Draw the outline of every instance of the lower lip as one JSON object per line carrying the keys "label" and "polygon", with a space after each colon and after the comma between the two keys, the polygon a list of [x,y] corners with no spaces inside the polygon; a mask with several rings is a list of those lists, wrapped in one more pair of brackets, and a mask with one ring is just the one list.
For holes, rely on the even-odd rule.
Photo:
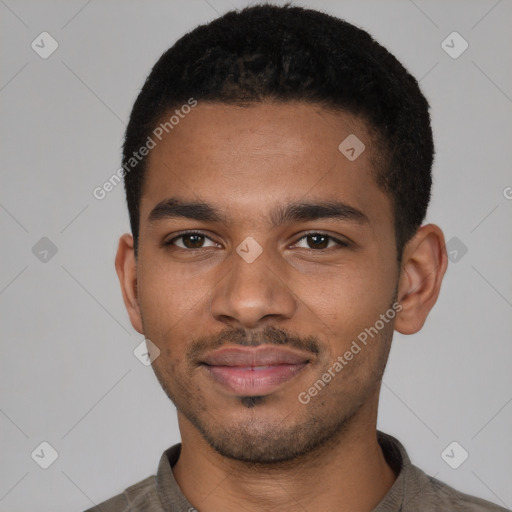
{"label": "lower lip", "polygon": [[299,364],[285,364],[270,366],[250,368],[244,367],[220,366],[214,366],[204,365],[210,375],[218,382],[226,388],[237,395],[250,396],[260,396],[268,394],[284,383],[288,381],[294,377],[305,367],[307,363]]}

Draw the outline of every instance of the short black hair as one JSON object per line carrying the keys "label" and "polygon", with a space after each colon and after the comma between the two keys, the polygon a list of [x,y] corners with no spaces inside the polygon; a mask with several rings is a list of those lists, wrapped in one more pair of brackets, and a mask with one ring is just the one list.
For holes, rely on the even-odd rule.
{"label": "short black hair", "polygon": [[418,82],[391,53],[378,43],[365,31],[343,20],[315,10],[287,5],[258,4],[241,10],[233,10],[207,24],[199,26],[182,37],[160,57],[147,78],[135,102],[127,128],[123,149],[123,161],[126,196],[136,255],[138,245],[140,205],[147,159],[139,157],[133,169],[127,164],[134,163],[133,154],[146,144],[159,122],[175,108],[189,104],[189,100],[243,105],[266,101],[289,102],[300,101],[347,112],[362,119],[379,149],[378,164],[374,170],[376,183],[389,195],[393,209],[397,252],[400,260],[404,244],[411,238],[424,220],[429,201],[432,182],[431,172],[434,150],[428,102],[420,90]]}

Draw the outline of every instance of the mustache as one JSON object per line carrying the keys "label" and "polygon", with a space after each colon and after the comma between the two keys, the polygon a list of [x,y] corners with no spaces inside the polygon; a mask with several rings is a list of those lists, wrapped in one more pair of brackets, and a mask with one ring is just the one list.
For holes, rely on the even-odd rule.
{"label": "mustache", "polygon": [[187,359],[194,364],[198,363],[205,352],[214,350],[226,345],[257,346],[265,344],[282,346],[284,345],[301,350],[310,352],[316,355],[320,353],[320,348],[321,344],[318,338],[312,335],[304,337],[298,336],[287,331],[273,326],[268,326],[262,330],[257,331],[248,331],[242,328],[228,328],[214,335],[208,336],[203,336],[193,341],[187,351]]}

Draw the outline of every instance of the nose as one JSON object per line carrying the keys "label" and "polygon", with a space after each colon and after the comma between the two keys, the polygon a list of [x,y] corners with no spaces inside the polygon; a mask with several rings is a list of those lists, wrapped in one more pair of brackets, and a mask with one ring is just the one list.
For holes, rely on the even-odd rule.
{"label": "nose", "polygon": [[234,252],[226,263],[231,269],[215,288],[211,304],[211,313],[216,320],[235,327],[255,328],[276,321],[290,319],[294,314],[297,308],[297,301],[291,289],[287,284],[287,278],[285,269],[269,256],[268,251],[264,251],[257,259],[251,262],[246,261]]}

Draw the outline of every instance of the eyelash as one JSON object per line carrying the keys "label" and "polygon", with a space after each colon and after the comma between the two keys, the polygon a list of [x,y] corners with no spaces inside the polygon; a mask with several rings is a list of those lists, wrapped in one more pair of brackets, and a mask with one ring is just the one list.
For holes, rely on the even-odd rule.
{"label": "eyelash", "polygon": [[[217,243],[210,237],[200,231],[195,231],[185,231],[169,240],[163,243],[164,246],[174,246],[175,248],[183,250],[189,252],[197,250],[204,249],[204,247],[196,248],[186,248],[186,249],[174,245],[175,241],[188,235],[198,235],[204,237],[212,242]],[[330,241],[334,241],[340,247],[345,248],[349,247],[349,243],[322,232],[316,231],[312,231],[305,234],[294,243],[294,245],[298,244],[301,241],[309,236],[318,235],[327,237]],[[334,247],[327,247],[329,248],[319,249],[307,248],[312,251],[317,252],[329,249],[331,249]]]}

